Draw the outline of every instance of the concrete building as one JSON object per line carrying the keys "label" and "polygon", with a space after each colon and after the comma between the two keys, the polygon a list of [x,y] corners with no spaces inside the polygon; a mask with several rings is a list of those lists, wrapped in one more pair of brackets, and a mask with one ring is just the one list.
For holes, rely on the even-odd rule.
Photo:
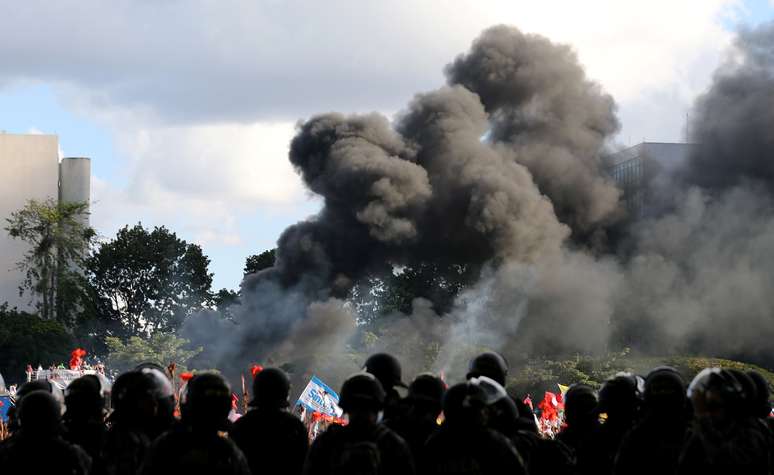
{"label": "concrete building", "polygon": [[[16,263],[20,261],[27,249],[24,243],[10,238],[5,230],[7,218],[15,211],[19,210],[31,199],[42,201],[52,199],[62,202],[90,202],[90,160],[86,158],[65,158],[60,161],[58,154],[58,138],[54,135],[42,135],[8,134],[0,133],[0,303],[7,302],[11,305],[25,310],[31,308],[29,295],[19,296],[19,287],[24,277],[16,268]],[[88,224],[89,216],[84,214],[83,219],[84,224]]]}
{"label": "concrete building", "polygon": [[648,202],[653,199],[650,195],[659,178],[669,177],[687,158],[692,148],[692,144],[682,143],[666,143],[644,142],[616,153],[608,157],[611,164],[610,174],[623,191],[623,201],[631,219],[639,219],[648,213]]}

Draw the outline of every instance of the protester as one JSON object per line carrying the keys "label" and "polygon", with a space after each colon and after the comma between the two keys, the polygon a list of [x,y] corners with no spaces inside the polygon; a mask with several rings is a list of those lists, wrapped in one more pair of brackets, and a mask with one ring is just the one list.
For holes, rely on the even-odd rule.
{"label": "protester", "polygon": [[174,406],[174,393],[170,381],[154,367],[124,373],[117,378],[112,387],[111,404],[113,411],[109,418],[110,426],[106,439],[103,457],[106,473],[110,475],[130,475],[137,474],[153,440],[165,430],[171,428],[174,420],[172,413]]}
{"label": "protester", "polygon": [[181,398],[182,423],[160,436],[152,445],[141,470],[142,475],[168,475],[172,473],[197,473],[227,475],[248,475],[250,471],[245,457],[239,448],[228,438],[221,436],[221,432],[227,430],[228,416],[231,406],[231,390],[225,380],[216,373],[207,372],[196,374],[188,383],[185,392]]}
{"label": "protester", "polygon": [[[23,384],[16,393],[15,397],[17,401],[20,401],[25,395],[37,390],[42,390],[51,394],[59,404],[63,413],[64,411],[65,404],[63,392],[57,385],[47,380],[34,380]],[[12,434],[17,431],[19,427],[16,415],[16,407],[11,407],[8,411],[8,420],[7,429],[11,435]]]}
{"label": "protester", "polygon": [[32,468],[34,473],[61,473],[71,475],[85,475],[91,472],[91,459],[83,449],[66,441],[60,436],[62,411],[60,403],[48,390],[34,390],[24,395],[18,402],[18,433],[0,445],[0,469],[4,473],[29,473]]}
{"label": "protester", "polygon": [[641,378],[629,373],[620,373],[604,383],[599,392],[599,398],[596,411],[600,416],[604,416],[604,421],[591,432],[589,442],[582,451],[577,454],[577,464],[581,474],[596,475],[607,475],[613,472],[614,462],[622,440],[627,432],[634,426],[640,407],[642,393]]}
{"label": "protester", "polygon": [[526,473],[522,459],[507,438],[488,427],[488,398],[485,391],[480,385],[470,382],[465,382],[451,387],[445,395],[443,406],[445,420],[439,431],[428,439],[423,458],[419,463],[419,473],[430,475],[471,474],[489,475],[494,474],[504,474],[517,475]]}
{"label": "protester", "polygon": [[585,384],[572,384],[564,395],[564,402],[565,406],[564,415],[566,427],[558,434],[557,438],[569,447],[577,458],[577,453],[583,450],[592,433],[596,431],[599,424],[597,409],[597,397],[592,387]]}
{"label": "protester", "polygon": [[494,352],[485,352],[470,360],[469,369],[465,379],[469,379],[481,376],[485,376],[491,378],[505,388],[508,369],[508,364],[504,357],[498,353]]}
{"label": "protester", "polygon": [[64,439],[79,446],[92,458],[92,469],[94,473],[100,474],[104,472],[102,460],[102,456],[107,430],[105,423],[105,402],[103,389],[101,380],[93,375],[85,375],[71,382],[65,392],[66,411],[63,418],[64,432]]}
{"label": "protester", "polygon": [[688,390],[688,396],[692,402],[695,414],[689,438],[683,446],[678,465],[678,474],[709,474],[742,473],[755,475],[769,473],[769,442],[764,434],[759,428],[760,422],[749,416],[749,407],[744,406],[744,402],[755,399],[744,392],[746,383],[741,381],[730,371],[718,368],[709,368],[700,372],[691,383]]}
{"label": "protester", "polygon": [[614,471],[616,475],[644,475],[658,473],[675,473],[683,443],[687,434],[689,420],[687,407],[686,384],[683,378],[675,369],[668,367],[660,367],[651,371],[646,378],[645,385],[642,418],[624,438],[616,459]]}
{"label": "protester", "polygon": [[402,399],[396,388],[398,387],[407,388],[407,386],[402,380],[402,369],[399,361],[394,356],[387,353],[377,353],[370,356],[366,361],[363,369],[368,373],[372,374],[380,383],[385,393],[384,412],[384,419],[388,420],[398,418],[403,416],[405,412],[402,404]]}
{"label": "protester", "polygon": [[438,429],[438,419],[441,414],[443,397],[446,389],[445,384],[439,377],[429,373],[425,373],[417,376],[409,386],[406,400],[407,412],[400,419],[387,420],[386,424],[405,440],[409,446],[415,461],[421,459],[426,442]]}
{"label": "protester", "polygon": [[[16,392],[17,404],[10,413],[13,435],[0,443],[0,470],[6,473],[61,473],[103,475],[150,475],[171,473],[320,475],[505,474],[555,475],[724,474],[728,473],[769,474],[774,466],[774,437],[768,381],[758,372],[711,368],[700,372],[686,390],[686,382],[675,368],[657,367],[644,378],[620,372],[602,385],[598,397],[593,387],[576,383],[563,393],[564,412],[557,412],[558,436],[536,432],[531,410],[504,390],[509,365],[501,355],[489,351],[471,359],[466,381],[447,390],[443,379],[427,372],[414,378],[403,400],[395,389],[403,386],[400,362],[388,353],[375,354],[365,363],[368,371],[351,376],[342,385],[337,408],[333,390],[320,395],[333,411],[344,410],[343,418],[330,416],[329,427],[309,445],[309,432],[297,414],[289,413],[290,379],[280,368],[265,368],[255,372],[249,411],[232,425],[228,418],[234,396],[224,378],[212,372],[195,373],[179,395],[159,365],[145,364],[120,375],[113,384],[108,417],[104,383],[98,376],[84,375],[68,385],[64,396],[55,383],[40,380],[27,383]],[[174,416],[177,395],[180,400],[181,420]],[[391,418],[383,418],[391,407]]]}
{"label": "protester", "polygon": [[266,368],[257,373],[253,382],[251,408],[244,416],[237,420],[229,434],[246,456],[252,473],[264,475],[301,475],[308,448],[307,432],[301,421],[287,411],[290,386],[289,378],[282,370],[275,368]]}
{"label": "protester", "polygon": [[414,473],[414,465],[410,450],[403,439],[380,422],[385,402],[385,392],[381,384],[374,375],[367,373],[359,373],[348,378],[342,385],[339,404],[349,420],[346,426],[331,426],[315,440],[311,447],[305,468],[305,475],[410,475]]}

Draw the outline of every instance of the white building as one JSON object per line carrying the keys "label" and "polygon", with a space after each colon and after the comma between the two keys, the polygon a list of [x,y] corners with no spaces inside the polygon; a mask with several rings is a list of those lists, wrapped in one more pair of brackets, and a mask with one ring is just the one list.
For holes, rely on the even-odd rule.
{"label": "white building", "polygon": [[[15,211],[19,210],[31,199],[42,201],[50,199],[72,202],[90,202],[90,160],[86,158],[65,158],[60,161],[58,154],[58,138],[54,135],[34,135],[8,134],[0,132],[0,303],[8,302],[11,307],[16,306],[22,310],[30,309],[30,295],[19,296],[19,288],[24,276],[15,268],[28,248],[23,242],[11,238],[5,230],[7,224],[6,219]],[[84,223],[88,224],[88,215],[83,215]]]}

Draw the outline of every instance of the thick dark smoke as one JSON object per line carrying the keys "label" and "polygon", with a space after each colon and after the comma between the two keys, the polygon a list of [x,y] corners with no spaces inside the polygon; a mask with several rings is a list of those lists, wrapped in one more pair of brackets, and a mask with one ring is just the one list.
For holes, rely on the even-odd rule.
{"label": "thick dark smoke", "polygon": [[599,85],[588,80],[573,51],[569,46],[555,44],[540,36],[524,34],[513,28],[502,26],[489,29],[474,43],[470,52],[457,58],[447,69],[449,83],[462,85],[478,95],[490,117],[489,140],[501,146],[502,153],[528,168],[541,191],[550,198],[561,220],[571,226],[577,238],[583,239],[612,222],[618,211],[619,189],[602,173],[599,155],[607,139],[619,129],[613,98],[602,91]]}
{"label": "thick dark smoke", "polygon": [[637,254],[626,268],[627,289],[617,295],[618,334],[626,342],[649,352],[689,352],[750,358],[770,366],[774,365],[769,349],[774,336],[774,203],[774,23],[740,33],[729,59],[716,73],[709,90],[697,100],[692,115],[689,141],[695,144],[687,162],[674,180],[680,186],[671,192],[673,212],[638,223],[631,229]]}
{"label": "thick dark smoke", "polygon": [[735,48],[727,62],[716,72],[711,89],[697,100],[691,126],[691,141],[697,144],[683,176],[684,180],[713,192],[744,185],[753,181],[763,185],[768,193],[774,193],[774,27],[770,24],[759,29],[742,31],[736,41]]}
{"label": "thick dark smoke", "polygon": [[[485,348],[498,349],[514,360],[528,356],[603,352],[625,346],[652,353],[691,351],[713,354],[760,356],[774,335],[774,200],[774,133],[772,27],[741,34],[735,59],[718,72],[710,90],[697,101],[692,127],[695,152],[661,196],[670,210],[622,229],[621,193],[607,176],[601,157],[618,126],[613,99],[587,78],[570,48],[504,25],[484,31],[471,50],[446,67],[449,85],[417,96],[392,122],[380,115],[324,114],[300,123],[289,156],[310,191],[324,198],[321,213],[286,230],[279,239],[276,266],[244,279],[241,305],[232,309],[233,322],[203,315],[186,323],[183,333],[206,344],[212,363],[223,368],[246,366],[251,360],[287,365],[304,377],[314,370],[338,383],[345,372],[359,368],[353,341],[370,351],[388,350],[402,357],[409,373],[460,368],[468,356]],[[374,335],[358,334],[355,303],[344,301],[353,286],[419,263],[465,265],[476,278],[441,315],[431,295],[416,295],[411,312],[382,317]],[[604,245],[607,232],[614,225],[628,237],[626,259]]]}

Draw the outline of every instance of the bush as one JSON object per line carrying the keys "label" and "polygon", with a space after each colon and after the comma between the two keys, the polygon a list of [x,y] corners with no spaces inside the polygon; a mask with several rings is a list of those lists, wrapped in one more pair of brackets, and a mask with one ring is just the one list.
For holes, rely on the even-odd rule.
{"label": "bush", "polygon": [[44,320],[35,315],[14,309],[9,309],[7,303],[0,304],[0,371],[3,375],[7,384],[17,384],[26,381],[25,369],[27,365],[47,367],[69,361],[70,353],[75,346],[74,340],[61,323],[50,320]]}
{"label": "bush", "polygon": [[520,398],[529,393],[534,397],[542,398],[545,391],[558,392],[557,384],[570,385],[576,383],[588,384],[598,389],[604,381],[618,373],[624,371],[645,376],[652,369],[659,366],[672,366],[682,374],[688,383],[693,379],[698,372],[707,367],[717,367],[738,369],[744,371],[755,370],[762,374],[774,388],[774,373],[761,367],[743,362],[718,358],[685,356],[669,357],[630,357],[627,350],[623,352],[599,357],[579,356],[573,359],[557,361],[542,359],[531,360],[522,365],[509,378],[507,384],[509,393]]}

